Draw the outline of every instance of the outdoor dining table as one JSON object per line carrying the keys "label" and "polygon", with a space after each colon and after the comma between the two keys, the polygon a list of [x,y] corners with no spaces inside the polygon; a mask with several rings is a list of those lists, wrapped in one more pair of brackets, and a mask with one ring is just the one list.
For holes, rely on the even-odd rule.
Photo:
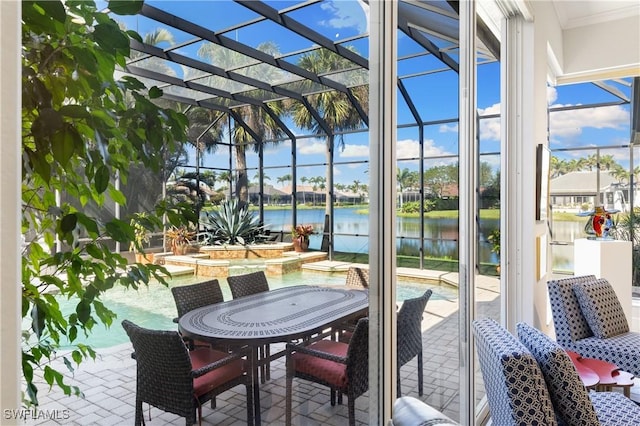
{"label": "outdoor dining table", "polygon": [[311,286],[302,285],[280,288],[198,308],[182,316],[179,321],[179,330],[185,336],[202,341],[223,342],[232,346],[247,346],[251,347],[250,366],[256,425],[261,425],[261,415],[258,379],[258,350],[262,345],[279,342],[286,342],[311,336],[351,318],[361,316],[368,311],[368,294],[366,290],[329,286]]}

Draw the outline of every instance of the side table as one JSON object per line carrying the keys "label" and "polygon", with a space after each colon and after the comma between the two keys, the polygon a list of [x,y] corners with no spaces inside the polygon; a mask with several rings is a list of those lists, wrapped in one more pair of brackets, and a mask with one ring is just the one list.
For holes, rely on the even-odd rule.
{"label": "side table", "polygon": [[586,387],[590,388],[594,387],[594,374],[597,379],[595,387],[596,391],[610,391],[615,387],[621,387],[625,396],[630,398],[630,390],[634,383],[634,375],[628,372],[622,371],[614,364],[604,361],[596,359],[583,357],[576,353],[571,351],[567,351],[574,364],[579,375]]}

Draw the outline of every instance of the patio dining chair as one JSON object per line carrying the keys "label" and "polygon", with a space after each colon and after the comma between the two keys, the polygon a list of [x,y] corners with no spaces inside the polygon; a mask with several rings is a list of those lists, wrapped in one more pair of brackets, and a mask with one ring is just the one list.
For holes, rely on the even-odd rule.
{"label": "patio dining chair", "polygon": [[[234,276],[228,276],[227,281],[231,291],[233,299],[269,291],[269,285],[264,271],[258,271],[256,272]],[[262,346],[259,351],[260,372],[261,380],[263,384],[270,379],[270,359],[271,355],[270,347],[268,344]]]}
{"label": "patio dining chair", "polygon": [[233,299],[250,295],[262,292],[265,292],[270,290],[268,282],[264,271],[258,271],[256,272],[234,276],[226,277],[231,291]]}
{"label": "patio dining chair", "polygon": [[422,329],[421,325],[424,311],[427,303],[432,294],[432,290],[428,289],[422,296],[404,301],[398,313],[397,320],[397,396],[401,397],[400,368],[416,357],[418,365],[418,388],[419,396],[423,396],[423,358]]}
{"label": "patio dining chair", "polygon": [[136,325],[125,319],[122,324],[132,343],[134,351],[132,356],[136,361],[136,381],[135,426],[144,424],[142,403],[146,403],[165,411],[173,413],[185,418],[187,426],[193,425],[196,421],[196,411],[199,425],[202,420],[202,405],[209,401],[215,402],[215,396],[239,385],[244,385],[246,390],[247,423],[252,425],[254,408],[250,376],[247,372],[246,351],[242,350],[231,354],[207,348],[199,348],[189,351],[178,332],[150,330]]}
{"label": "patio dining chair", "polygon": [[352,266],[348,269],[345,282],[345,286],[364,288],[369,288],[369,270],[367,269]]}
{"label": "patio dining chair", "polygon": [[[351,266],[347,271],[345,282],[345,286],[358,289],[369,289],[369,270],[359,267]],[[339,325],[334,328],[333,332],[336,336],[337,340],[348,342],[359,319],[363,317],[368,317],[368,312],[359,317],[352,318]]]}
{"label": "patio dining chair", "polygon": [[[176,286],[171,288],[171,292],[176,306],[178,316],[173,321],[177,323],[183,315],[195,309],[205,306],[223,302],[224,298],[217,278],[207,281],[190,285]],[[212,346],[206,342],[194,341],[190,339],[184,338],[192,350],[194,346]]]}
{"label": "patio dining chair", "polygon": [[326,339],[315,341],[311,343],[307,341],[300,344],[287,344],[286,373],[286,425],[290,426],[292,421],[292,389],[294,377],[303,379],[329,387],[332,407],[336,405],[336,393],[340,395],[345,394],[348,399],[349,426],[355,426],[355,399],[368,390],[368,363],[369,343],[368,339],[369,325],[368,318],[362,318],[358,322],[350,342],[346,343]]}

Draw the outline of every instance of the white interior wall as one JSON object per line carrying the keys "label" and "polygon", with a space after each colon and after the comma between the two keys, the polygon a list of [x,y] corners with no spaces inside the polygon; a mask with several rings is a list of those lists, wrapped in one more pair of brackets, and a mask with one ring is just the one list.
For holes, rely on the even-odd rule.
{"label": "white interior wall", "polygon": [[558,77],[557,84],[562,84],[581,81],[591,81],[640,75],[640,16],[632,15],[623,19],[563,30],[562,48],[564,55],[562,62],[562,75]]}

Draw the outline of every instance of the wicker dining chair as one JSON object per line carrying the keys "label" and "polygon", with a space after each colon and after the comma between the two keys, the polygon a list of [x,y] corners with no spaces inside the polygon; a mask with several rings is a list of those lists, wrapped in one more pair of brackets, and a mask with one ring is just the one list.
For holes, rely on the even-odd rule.
{"label": "wicker dining chair", "polygon": [[[369,289],[369,270],[363,268],[351,266],[347,271],[345,282],[345,286],[360,289]],[[352,318],[333,328],[333,333],[336,337],[336,339],[346,343],[348,342],[359,319],[368,316],[368,312],[358,317]]]}
{"label": "wicker dining chair", "polygon": [[217,279],[207,281],[190,285],[185,285],[172,287],[171,290],[177,310],[178,315],[178,319],[188,312],[201,307],[222,302],[225,300],[219,283]]}
{"label": "wicker dining chair", "polygon": [[233,299],[258,293],[269,291],[269,285],[264,271],[259,271],[242,275],[226,277],[231,291]]}
{"label": "wicker dining chair", "polygon": [[[228,276],[227,281],[231,291],[233,299],[269,291],[269,285],[265,274],[262,270],[256,272],[234,276]],[[270,379],[270,358],[271,356],[270,347],[267,343],[260,348],[259,355],[261,383],[264,383]]]}
{"label": "wicker dining chair", "polygon": [[346,278],[345,283],[346,286],[364,288],[369,288],[369,270],[353,266],[348,269]]}
{"label": "wicker dining chair", "polygon": [[401,396],[400,368],[411,360],[417,356],[418,370],[418,388],[419,396],[423,396],[423,359],[422,330],[421,325],[424,311],[427,303],[432,294],[432,290],[428,289],[422,296],[404,301],[397,316],[397,397]]}
{"label": "wicker dining chair", "polygon": [[[171,290],[176,306],[178,316],[173,321],[177,323],[183,315],[195,309],[205,306],[222,302],[225,300],[219,283],[216,278],[211,280],[195,284],[172,287]],[[185,338],[191,349],[195,346],[211,346],[208,342],[195,341]]]}
{"label": "wicker dining chair", "polygon": [[355,426],[355,399],[368,390],[368,369],[369,341],[368,337],[369,325],[368,318],[362,318],[358,322],[349,344],[331,340],[319,340],[310,344],[306,341],[301,344],[287,344],[286,373],[286,426],[291,425],[292,417],[292,394],[293,378],[296,377],[329,387],[332,407],[336,402],[336,393],[340,395],[345,394],[348,399],[349,426]]}
{"label": "wicker dining chair", "polygon": [[132,356],[136,361],[137,370],[136,379],[135,425],[144,424],[142,406],[143,402],[186,418],[186,426],[192,426],[196,421],[196,411],[199,425],[202,420],[202,405],[209,401],[215,401],[215,396],[238,385],[244,385],[246,389],[247,423],[252,425],[254,410],[250,376],[247,372],[247,364],[243,357],[247,356],[246,350],[241,350],[233,354],[226,353],[208,348],[199,348],[189,352],[178,332],[150,330],[138,326],[125,319],[122,324],[132,343],[134,351]]}

